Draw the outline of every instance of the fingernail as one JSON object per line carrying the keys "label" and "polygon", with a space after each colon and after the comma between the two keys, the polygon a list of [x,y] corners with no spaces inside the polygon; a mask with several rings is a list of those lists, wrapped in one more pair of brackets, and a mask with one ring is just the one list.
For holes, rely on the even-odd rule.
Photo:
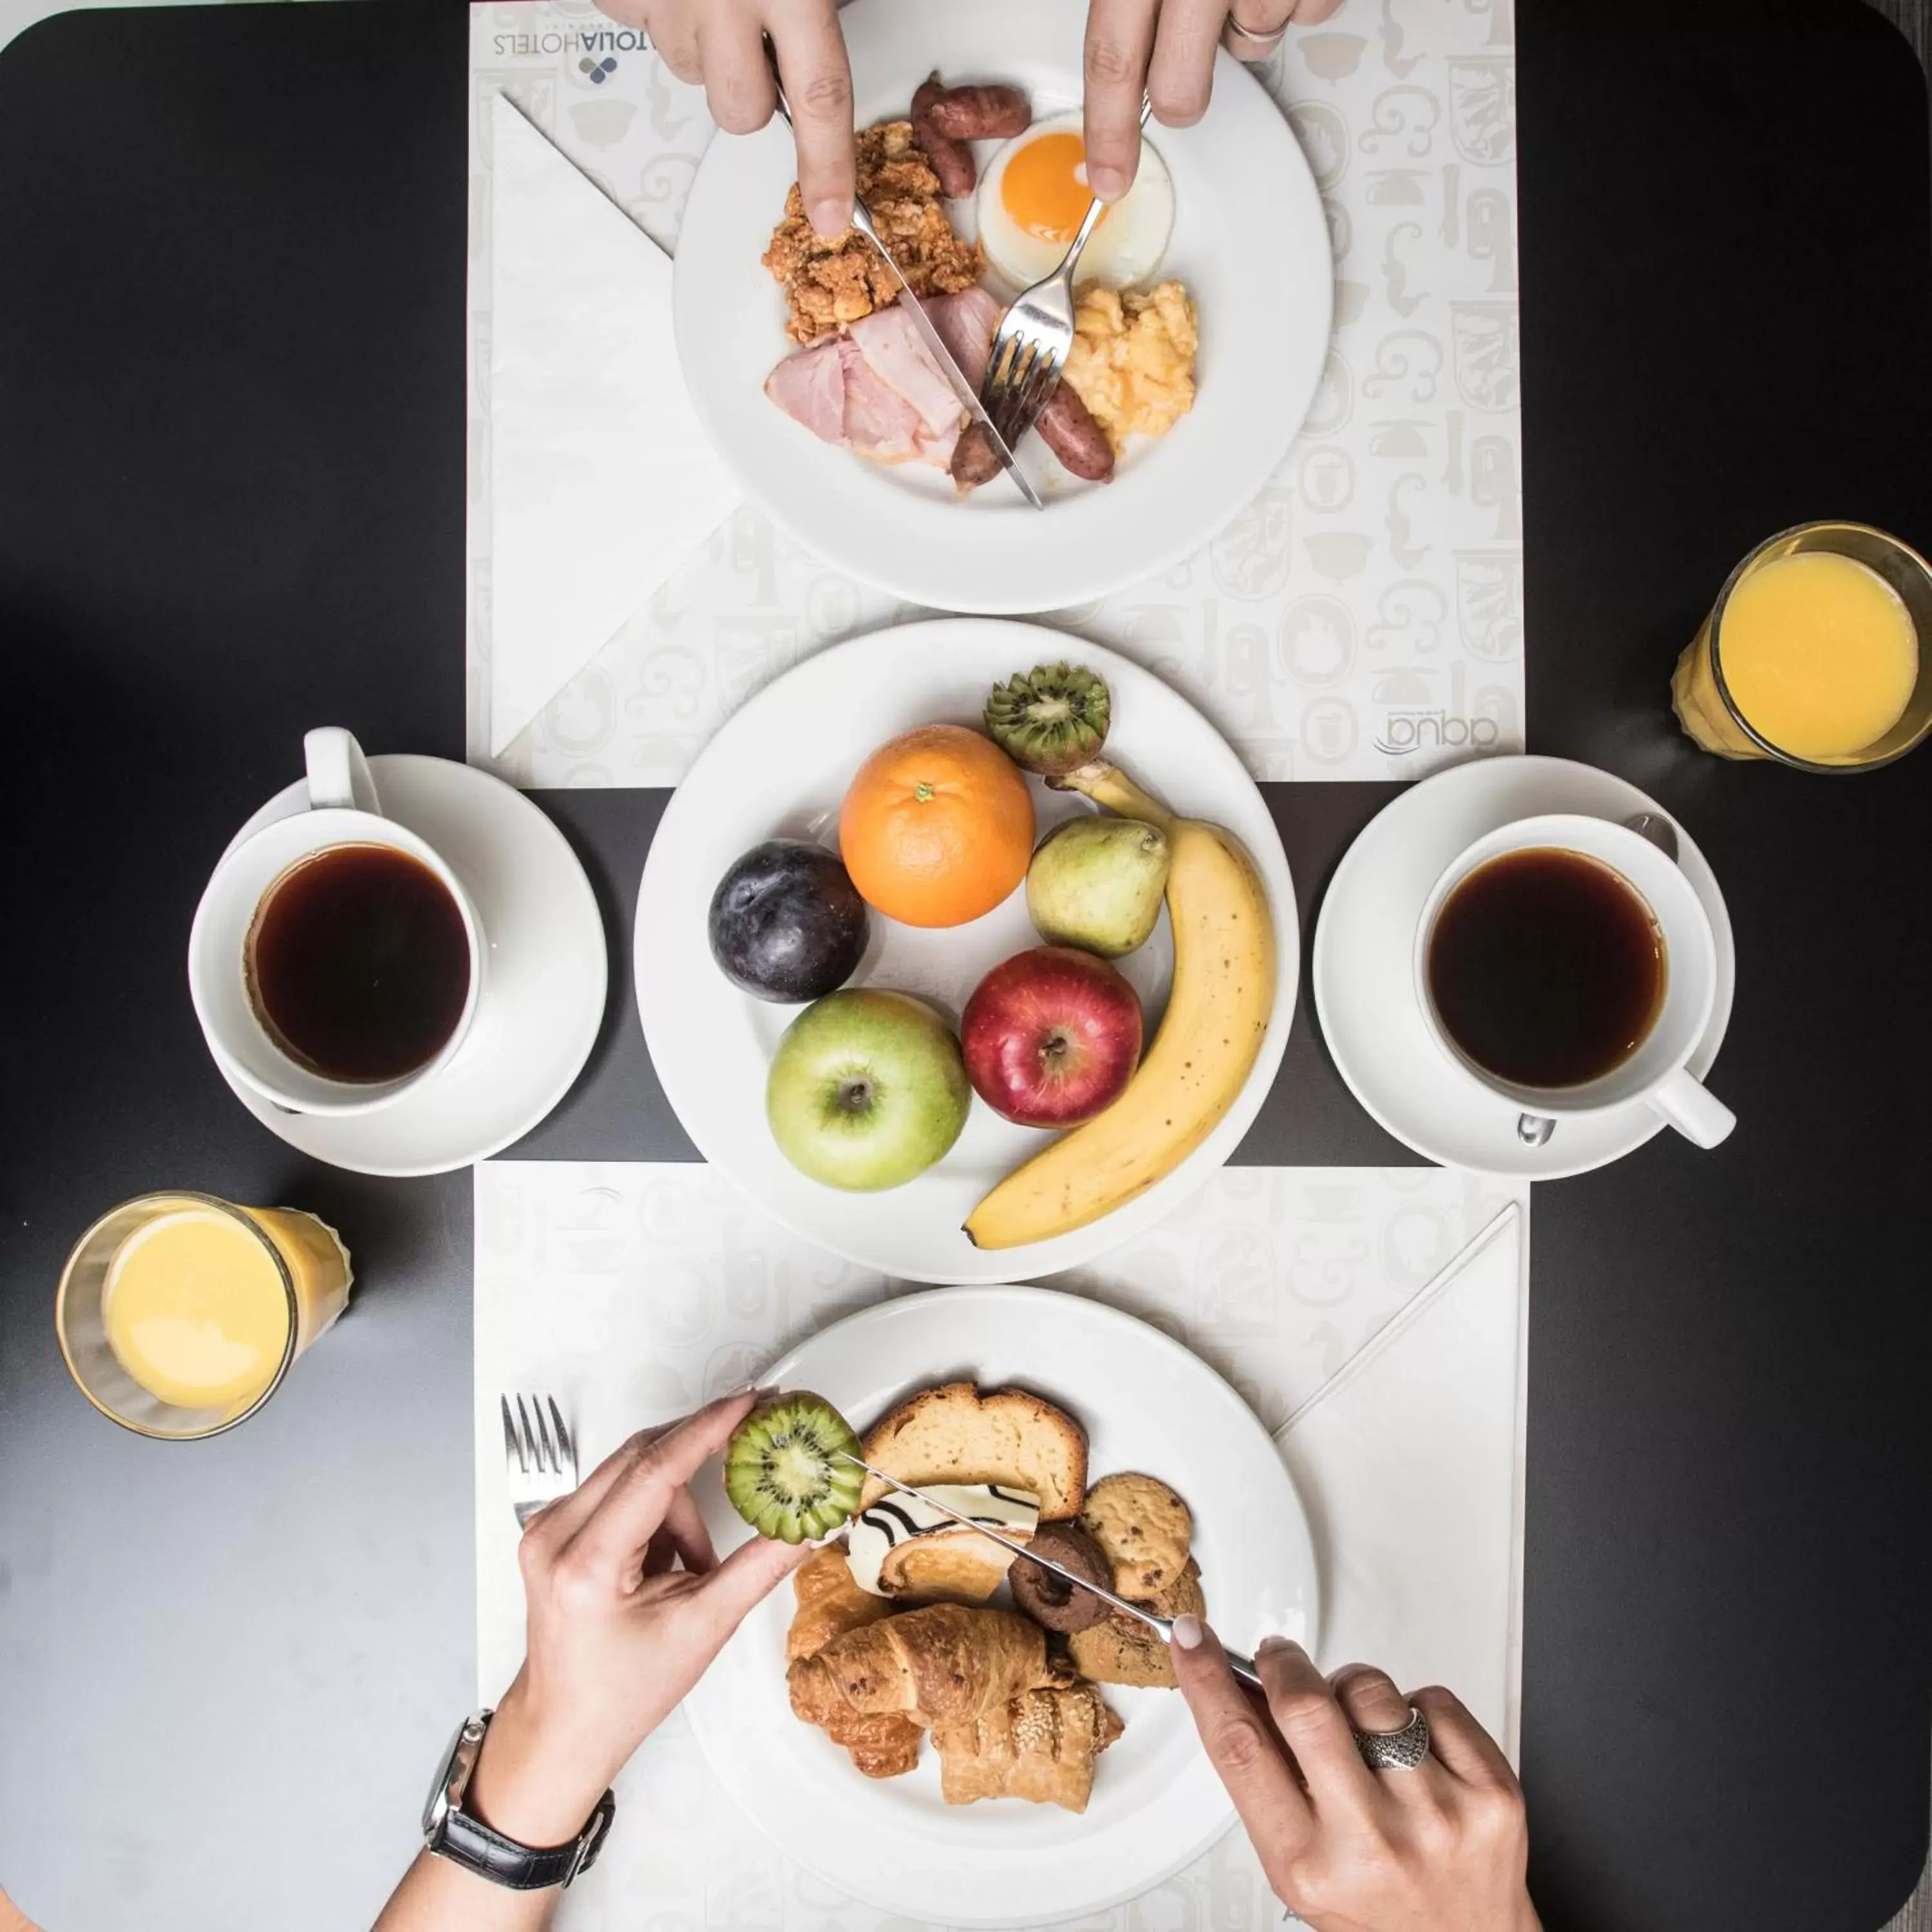
{"label": "fingernail", "polygon": [[1124,170],[1111,164],[1089,165],[1088,184],[1094,195],[1104,201],[1116,200],[1125,192],[1129,184]]}
{"label": "fingernail", "polygon": [[830,240],[842,235],[850,225],[850,206],[834,197],[814,202],[808,212],[812,227],[820,237]]}
{"label": "fingernail", "polygon": [[1184,1614],[1174,1618],[1172,1628],[1172,1642],[1184,1650],[1192,1651],[1201,1646],[1204,1634],[1202,1624],[1196,1616],[1190,1614]]}
{"label": "fingernail", "polygon": [[1288,1649],[1294,1647],[1290,1640],[1278,1634],[1270,1634],[1262,1640],[1257,1648],[1256,1655],[1259,1656],[1274,1652]]}

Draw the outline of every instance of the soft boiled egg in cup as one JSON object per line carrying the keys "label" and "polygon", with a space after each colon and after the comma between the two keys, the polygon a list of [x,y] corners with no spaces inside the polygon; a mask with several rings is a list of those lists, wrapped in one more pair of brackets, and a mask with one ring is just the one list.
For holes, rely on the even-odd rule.
{"label": "soft boiled egg in cup", "polygon": [[[984,172],[975,203],[980,242],[991,265],[1018,286],[1030,286],[1057,270],[1093,198],[1087,179],[1082,116],[1075,112],[1040,122],[1000,148]],[[1081,259],[1078,279],[1120,287],[1130,286],[1152,276],[1166,250],[1174,220],[1174,196],[1171,178],[1158,153],[1144,140],[1137,174],[1129,193],[1108,208],[1087,242]]]}

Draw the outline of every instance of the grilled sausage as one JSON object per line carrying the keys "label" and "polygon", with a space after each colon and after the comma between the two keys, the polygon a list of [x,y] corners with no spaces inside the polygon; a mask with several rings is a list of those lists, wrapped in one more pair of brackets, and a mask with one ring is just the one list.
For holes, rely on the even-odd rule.
{"label": "grilled sausage", "polygon": [[1071,385],[1063,379],[1057,386],[1037,419],[1036,426],[1055,457],[1072,475],[1089,481],[1108,481],[1114,466],[1114,454],[1106,435]]}
{"label": "grilled sausage", "polygon": [[950,475],[962,493],[978,487],[997,476],[1000,468],[998,457],[983,426],[976,422],[968,424],[958,437],[950,465]]}
{"label": "grilled sausage", "polygon": [[946,93],[936,71],[922,83],[911,99],[910,115],[915,139],[932,166],[944,195],[954,200],[971,196],[976,184],[976,165],[970,148],[963,141],[943,134],[935,124],[934,106]]}
{"label": "grilled sausage", "polygon": [[[1110,481],[1114,464],[1113,452],[1105,433],[1071,386],[1062,381],[1042,410],[1036,426],[1055,457],[1070,473],[1086,481]],[[990,481],[999,470],[998,458],[983,429],[976,423],[967,425],[956,441],[950,474],[963,493]]]}
{"label": "grilled sausage", "polygon": [[1001,85],[974,85],[944,88],[928,101],[928,111],[933,128],[942,136],[956,140],[1012,137],[1025,130],[1032,121],[1027,96],[1018,88]]}

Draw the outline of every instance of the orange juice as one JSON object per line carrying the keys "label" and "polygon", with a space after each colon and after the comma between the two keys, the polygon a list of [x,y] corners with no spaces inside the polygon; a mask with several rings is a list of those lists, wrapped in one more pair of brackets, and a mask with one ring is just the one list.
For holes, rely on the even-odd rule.
{"label": "orange juice", "polygon": [[136,1232],[116,1252],[109,1266],[104,1294],[104,1317],[109,1346],[133,1379],[164,1401],[189,1408],[222,1408],[258,1396],[277,1374],[290,1338],[292,1310],[274,1256],[246,1226],[218,1209],[191,1206],[163,1214]]}
{"label": "orange juice", "polygon": [[1928,633],[1925,566],[1898,541],[1859,525],[1810,526],[1772,540],[1741,566],[1678,666],[1672,684],[1675,710],[1687,734],[1704,748],[1736,758],[1773,757],[1815,767],[1846,767],[1886,760],[1923,736],[1921,638]]}
{"label": "orange juice", "polygon": [[70,1367],[91,1400],[114,1418],[150,1434],[182,1437],[212,1432],[250,1412],[278,1383],[290,1363],[334,1320],[346,1304],[352,1279],[346,1250],[324,1222],[296,1210],[239,1208],[214,1197],[182,1192],[146,1196],[112,1210],[88,1232],[70,1257],[57,1300],[57,1329]]}
{"label": "orange juice", "polygon": [[1739,584],[1724,609],[1719,640],[1719,661],[1736,707],[1762,737],[1796,756],[1816,761],[1850,755],[1877,741],[1898,722],[1912,693],[1918,670],[1918,641],[1910,616],[1899,594],[1870,567],[1850,557],[1823,550],[1798,553],[1771,562]]}

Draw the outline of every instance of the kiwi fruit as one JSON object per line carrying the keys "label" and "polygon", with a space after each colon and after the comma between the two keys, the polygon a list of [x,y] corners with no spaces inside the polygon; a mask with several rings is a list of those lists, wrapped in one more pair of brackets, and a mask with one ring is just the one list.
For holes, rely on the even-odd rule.
{"label": "kiwi fruit", "polygon": [[[1016,1558],[1007,1575],[1016,1607],[1048,1630],[1071,1635],[1094,1627],[1109,1613],[1110,1606],[1100,1598],[1024,1559]],[[1039,1526],[1028,1549],[1104,1588],[1112,1588],[1112,1569],[1096,1540],[1075,1524],[1056,1522]]]}
{"label": "kiwi fruit", "polygon": [[1110,725],[1110,696],[1106,682],[1090,671],[1062,662],[1014,676],[1004,686],[994,684],[984,710],[984,723],[988,734],[1022,769],[1045,778],[1061,777],[1099,757]]}
{"label": "kiwi fruit", "polygon": [[856,1512],[866,1474],[854,1460],[861,1454],[859,1440],[841,1413],[823,1397],[804,1390],[777,1394],[759,1402],[734,1432],[724,1454],[724,1479],[727,1496],[740,1515],[762,1536],[794,1544],[827,1535],[847,1522]]}

